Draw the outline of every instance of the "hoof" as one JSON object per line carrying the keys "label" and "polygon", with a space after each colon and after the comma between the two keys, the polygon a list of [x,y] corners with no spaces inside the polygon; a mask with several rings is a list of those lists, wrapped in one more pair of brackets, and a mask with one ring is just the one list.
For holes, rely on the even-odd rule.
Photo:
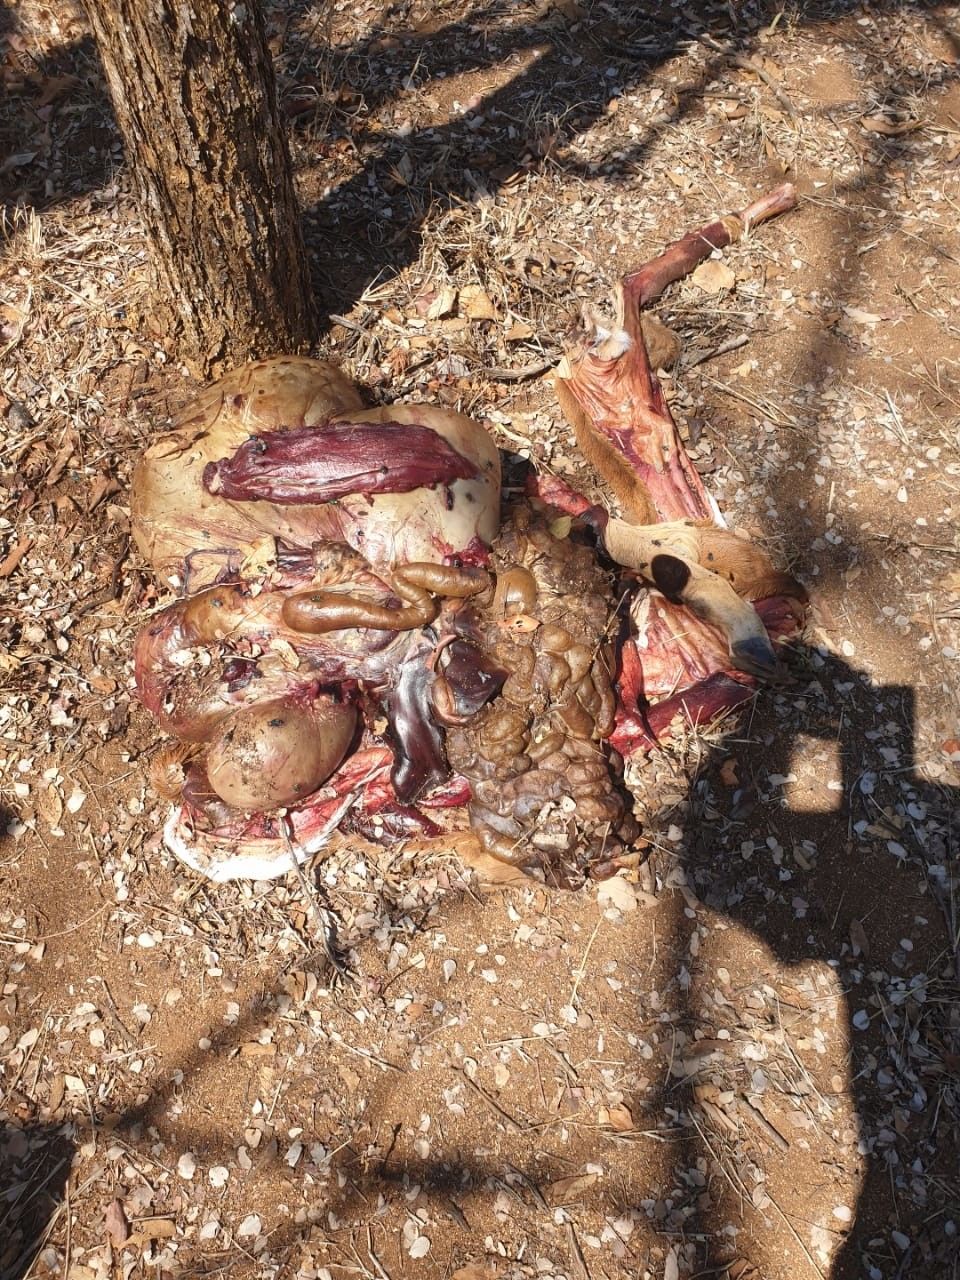
{"label": "hoof", "polygon": [[768,680],[782,679],[783,672],[772,645],[766,636],[748,636],[731,646],[730,655],[737,669],[746,673]]}

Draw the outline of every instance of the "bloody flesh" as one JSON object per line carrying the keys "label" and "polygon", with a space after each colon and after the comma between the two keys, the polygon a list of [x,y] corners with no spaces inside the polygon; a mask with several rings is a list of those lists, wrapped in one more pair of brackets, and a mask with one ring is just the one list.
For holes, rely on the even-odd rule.
{"label": "bloody flesh", "polygon": [[202,479],[208,492],[234,500],[262,500],[279,504],[324,503],[353,494],[403,493],[472,478],[478,473],[476,467],[429,427],[395,423],[361,423],[335,422],[321,428],[309,427],[277,431],[249,438],[231,457],[206,464]]}
{"label": "bloody flesh", "polygon": [[[693,726],[727,716],[754,694],[754,672],[776,673],[778,646],[803,620],[803,589],[753,546],[713,523],[714,509],[682,444],[646,352],[639,314],[643,304],[750,225],[791,207],[794,193],[785,186],[742,211],[691,233],[620,283],[616,326],[587,328],[558,370],[557,393],[583,451],[612,492],[626,520],[589,502],[555,476],[533,477],[527,497],[500,507],[497,453],[481,425],[428,405],[359,411],[356,391],[330,366],[283,358],[242,369],[204,397],[138,475],[133,504],[137,538],[150,560],[182,582],[212,529],[230,580],[178,601],[148,622],[137,645],[136,672],[142,701],[182,746],[173,778],[178,800],[164,835],[173,852],[212,878],[281,874],[340,831],[387,839],[441,831],[429,810],[459,810],[487,852],[562,886],[614,871],[638,830],[622,780],[622,758],[647,752],[679,722]],[[359,726],[348,757],[312,794],[279,812],[240,812],[210,792],[210,741],[217,742],[217,764],[234,770],[232,724],[259,724],[251,710],[272,700],[299,707],[343,705]],[[177,520],[177,456],[186,458],[194,504]],[[294,794],[299,780],[281,776],[264,788],[245,780],[236,794]]]}

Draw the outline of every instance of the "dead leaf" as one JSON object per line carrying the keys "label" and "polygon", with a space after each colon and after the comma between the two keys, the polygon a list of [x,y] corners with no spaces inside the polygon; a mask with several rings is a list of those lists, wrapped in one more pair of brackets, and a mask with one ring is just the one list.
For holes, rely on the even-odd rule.
{"label": "dead leaf", "polygon": [[397,164],[388,166],[389,175],[398,186],[404,187],[409,185],[413,177],[413,164],[408,152],[404,152]]}
{"label": "dead leaf", "polygon": [[692,282],[705,293],[712,294],[732,290],[736,282],[735,274],[727,265],[720,261],[711,259],[700,264],[693,272],[690,278]]}
{"label": "dead leaf", "polygon": [[882,314],[869,312],[858,307],[844,305],[843,312],[848,318],[856,323],[865,324],[875,324],[880,322],[887,318]]}
{"label": "dead leaf", "polygon": [[722,109],[727,120],[738,120],[747,117],[750,113],[750,109],[748,105],[735,100],[722,102]]}
{"label": "dead leaf", "polygon": [[733,757],[724,760],[720,768],[720,777],[724,786],[731,787],[735,787],[739,785],[739,779],[737,771],[737,761]]}
{"label": "dead leaf", "polygon": [[43,86],[42,91],[35,104],[38,108],[50,105],[72,89],[79,83],[77,76],[69,75],[49,77],[42,81]]}
{"label": "dead leaf", "polygon": [[10,672],[18,670],[22,664],[21,659],[8,652],[6,649],[0,648],[0,671],[5,671]]}
{"label": "dead leaf", "polygon": [[50,469],[45,478],[45,483],[48,487],[52,487],[60,480],[72,458],[79,443],[79,438],[74,431],[70,430],[67,435]]}
{"label": "dead leaf", "polygon": [[609,879],[602,881],[598,887],[598,900],[601,904],[608,903],[625,913],[636,910],[637,906],[637,896],[633,885],[621,876],[615,876]]}
{"label": "dead leaf", "polygon": [[570,266],[575,265],[578,259],[577,253],[568,246],[558,241],[551,241],[544,242],[542,248],[549,254],[550,260],[555,266]]}
{"label": "dead leaf", "polygon": [[621,1103],[610,1108],[600,1107],[598,1118],[601,1125],[608,1125],[618,1132],[630,1132],[634,1127],[634,1122],[632,1114],[628,1108]]}
{"label": "dead leaf", "polygon": [[504,335],[505,340],[509,342],[514,342],[523,341],[533,337],[536,331],[529,325],[521,321],[514,323],[511,327]]}
{"label": "dead leaf", "polygon": [[770,138],[764,139],[764,148],[767,158],[772,166],[780,176],[786,174],[790,167],[790,161],[783,158],[780,154]]}
{"label": "dead leaf", "polygon": [[63,1101],[65,1090],[65,1080],[62,1073],[57,1072],[52,1079],[46,1104],[48,1111],[52,1114],[58,1111]]}
{"label": "dead leaf", "polygon": [[947,573],[941,580],[940,585],[950,596],[960,596],[960,570],[954,570]]}
{"label": "dead leaf", "polygon": [[[422,295],[417,304],[417,310],[428,319],[433,320],[449,315],[456,304],[457,298],[457,290],[450,286],[445,286],[432,294]],[[421,301],[427,302],[425,311],[421,311]]]}
{"label": "dead leaf", "polygon": [[0,165],[0,175],[5,174],[15,169],[25,167],[30,164],[36,158],[37,152],[33,151],[12,154],[7,156]]}
{"label": "dead leaf", "polygon": [[898,137],[921,128],[924,122],[917,120],[896,121],[882,115],[862,116],[860,123],[862,128],[870,132],[892,137]]}
{"label": "dead leaf", "polygon": [[30,538],[20,538],[0,563],[0,580],[9,577],[16,569],[23,558],[33,545]]}
{"label": "dead leaf", "polygon": [[481,1263],[467,1263],[452,1274],[451,1280],[496,1280],[498,1272]]}
{"label": "dead leaf", "polygon": [[500,860],[480,849],[478,844],[472,840],[464,840],[456,850],[461,861],[475,872],[481,885],[487,886],[530,885],[530,879],[520,868]]}
{"label": "dead leaf", "polygon": [[578,1200],[586,1192],[596,1184],[599,1176],[595,1173],[590,1173],[571,1176],[559,1179],[549,1184],[545,1189],[546,1197],[550,1204],[554,1206]]}
{"label": "dead leaf", "polygon": [[664,1280],[679,1280],[679,1266],[676,1247],[671,1247],[666,1256],[664,1263]]}
{"label": "dead leaf", "polygon": [[119,492],[121,487],[118,481],[105,473],[101,473],[92,487],[87,506],[87,514],[91,513],[105,498]]}
{"label": "dead leaf", "polygon": [[770,78],[776,81],[782,81],[783,76],[783,72],[780,66],[774,61],[768,57],[762,56],[756,62]]}
{"label": "dead leaf", "polygon": [[852,944],[867,959],[870,954],[870,947],[868,938],[864,927],[861,921],[856,918],[852,918],[849,927],[849,933]]}
{"label": "dead leaf", "polygon": [[28,316],[28,312],[10,304],[0,304],[0,319],[8,323],[15,331],[19,331],[23,326]]}
{"label": "dead leaf", "polygon": [[135,1229],[129,1237],[127,1244],[143,1247],[150,1245],[154,1240],[171,1239],[176,1235],[176,1224],[171,1218],[151,1217],[135,1221],[133,1225]]}
{"label": "dead leaf", "polygon": [[114,1247],[121,1248],[130,1237],[130,1228],[124,1210],[122,1202],[118,1199],[113,1199],[107,1207],[105,1215],[105,1226],[110,1240]]}
{"label": "dead leaf", "polygon": [[472,320],[487,320],[496,318],[496,310],[493,301],[487,293],[478,285],[467,285],[460,292],[460,304],[462,311]]}
{"label": "dead leaf", "polygon": [[551,0],[547,11],[558,14],[573,24],[579,21],[585,16],[585,10],[582,5],[575,0]]}
{"label": "dead leaf", "polygon": [[242,1058],[263,1057],[275,1056],[278,1047],[272,1043],[263,1043],[259,1041],[250,1041],[242,1044],[239,1051]]}

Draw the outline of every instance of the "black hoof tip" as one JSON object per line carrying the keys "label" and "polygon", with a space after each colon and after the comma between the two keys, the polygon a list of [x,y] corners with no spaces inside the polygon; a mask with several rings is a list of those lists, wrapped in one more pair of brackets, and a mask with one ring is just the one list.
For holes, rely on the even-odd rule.
{"label": "black hoof tip", "polygon": [[781,675],[781,668],[771,644],[766,637],[753,636],[738,642],[731,648],[731,656],[738,670],[767,679],[778,679]]}

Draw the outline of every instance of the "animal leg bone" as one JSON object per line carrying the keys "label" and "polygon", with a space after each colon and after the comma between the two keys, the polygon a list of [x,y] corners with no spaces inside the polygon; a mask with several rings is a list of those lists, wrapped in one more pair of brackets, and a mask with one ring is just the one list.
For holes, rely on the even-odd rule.
{"label": "animal leg bone", "polygon": [[641,323],[641,307],[714,251],[740,238],[749,226],[792,207],[796,196],[787,184],[737,214],[727,216],[681,238],[657,258],[622,280],[617,297],[617,316],[613,329],[594,324],[557,368],[557,394],[581,448],[620,503],[627,519],[598,520],[598,531],[611,558],[638,573],[725,637],[730,661],[739,669],[756,675],[775,676],[778,666],[774,650],[750,601],[781,595],[804,601],[807,593],[789,574],[777,570],[763,550],[722,528],[714,517],[719,515],[682,445],[659,384],[649,363]]}

